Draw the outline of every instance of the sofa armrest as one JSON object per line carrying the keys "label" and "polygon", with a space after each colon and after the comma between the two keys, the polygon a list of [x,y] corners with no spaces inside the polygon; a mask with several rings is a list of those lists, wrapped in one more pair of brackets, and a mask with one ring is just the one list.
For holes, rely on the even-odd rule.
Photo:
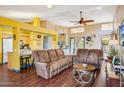
{"label": "sofa armrest", "polygon": [[104,60],[104,58],[103,57],[99,57],[99,64],[102,65],[102,63]]}
{"label": "sofa armrest", "polygon": [[75,55],[70,55],[72,54],[69,55],[65,55],[65,57],[73,57]]}
{"label": "sofa armrest", "polygon": [[81,63],[81,58],[79,56],[75,55],[74,57],[73,55],[73,60],[74,64],[77,63]]}
{"label": "sofa armrest", "polygon": [[73,55],[67,55],[66,54],[65,59],[67,59],[68,62],[71,63],[73,62]]}
{"label": "sofa armrest", "polygon": [[49,66],[51,66],[47,63],[41,62],[36,62],[35,64],[37,75],[41,76],[46,79],[50,78],[49,77],[49,72],[50,74]]}
{"label": "sofa armrest", "polygon": [[78,56],[76,55],[75,54],[72,58],[74,62]]}
{"label": "sofa armrest", "polygon": [[65,57],[71,57],[73,61],[73,57],[77,55],[69,54],[71,55],[65,55]]}

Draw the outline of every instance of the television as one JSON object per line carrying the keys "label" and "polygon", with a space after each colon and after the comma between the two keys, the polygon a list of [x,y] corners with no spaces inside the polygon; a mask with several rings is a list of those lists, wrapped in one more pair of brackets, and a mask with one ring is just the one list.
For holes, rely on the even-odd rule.
{"label": "television", "polygon": [[119,27],[119,33],[120,39],[119,37],[120,41],[120,46],[124,47],[124,24],[121,24]]}

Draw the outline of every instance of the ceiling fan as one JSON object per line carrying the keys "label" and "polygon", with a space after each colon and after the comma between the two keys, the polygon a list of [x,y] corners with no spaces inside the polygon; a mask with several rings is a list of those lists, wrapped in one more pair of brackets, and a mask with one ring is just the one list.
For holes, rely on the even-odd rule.
{"label": "ceiling fan", "polygon": [[69,21],[71,22],[75,22],[76,24],[74,25],[79,24],[87,25],[87,23],[92,22],[94,22],[94,20],[84,20],[84,18],[82,16],[82,11],[80,11],[80,20],[78,21]]}

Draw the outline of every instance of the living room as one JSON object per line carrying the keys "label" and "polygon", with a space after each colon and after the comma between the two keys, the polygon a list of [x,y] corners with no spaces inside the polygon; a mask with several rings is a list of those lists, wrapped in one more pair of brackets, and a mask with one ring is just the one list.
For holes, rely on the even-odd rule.
{"label": "living room", "polygon": [[[6,86],[13,87],[71,87],[124,87],[124,74],[123,70],[124,68],[123,63],[124,59],[123,54],[124,39],[123,34],[123,19],[124,13],[123,14],[124,5],[62,5],[41,5],[37,6],[33,5],[27,6],[28,5],[13,6],[5,5],[0,7],[0,43],[0,77],[0,86],[2,87]],[[109,69],[113,66],[112,70]]]}

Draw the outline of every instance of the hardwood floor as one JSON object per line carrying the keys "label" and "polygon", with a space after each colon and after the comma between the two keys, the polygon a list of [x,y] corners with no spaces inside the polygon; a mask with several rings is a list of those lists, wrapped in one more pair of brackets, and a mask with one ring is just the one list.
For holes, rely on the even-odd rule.
{"label": "hardwood floor", "polygon": [[12,87],[105,87],[106,85],[106,77],[105,73],[104,69],[105,71],[105,66],[103,65],[101,69],[101,71],[97,71],[97,76],[95,82],[91,84],[86,85],[86,84],[81,85],[81,84],[74,80],[72,70],[72,68],[67,69],[63,71],[59,74],[50,79],[47,80],[41,77],[36,75],[35,69],[33,68],[32,67],[26,70],[24,70],[20,73],[18,73],[11,71],[7,69],[7,65],[0,65],[0,86],[3,87],[7,87],[5,86]]}

